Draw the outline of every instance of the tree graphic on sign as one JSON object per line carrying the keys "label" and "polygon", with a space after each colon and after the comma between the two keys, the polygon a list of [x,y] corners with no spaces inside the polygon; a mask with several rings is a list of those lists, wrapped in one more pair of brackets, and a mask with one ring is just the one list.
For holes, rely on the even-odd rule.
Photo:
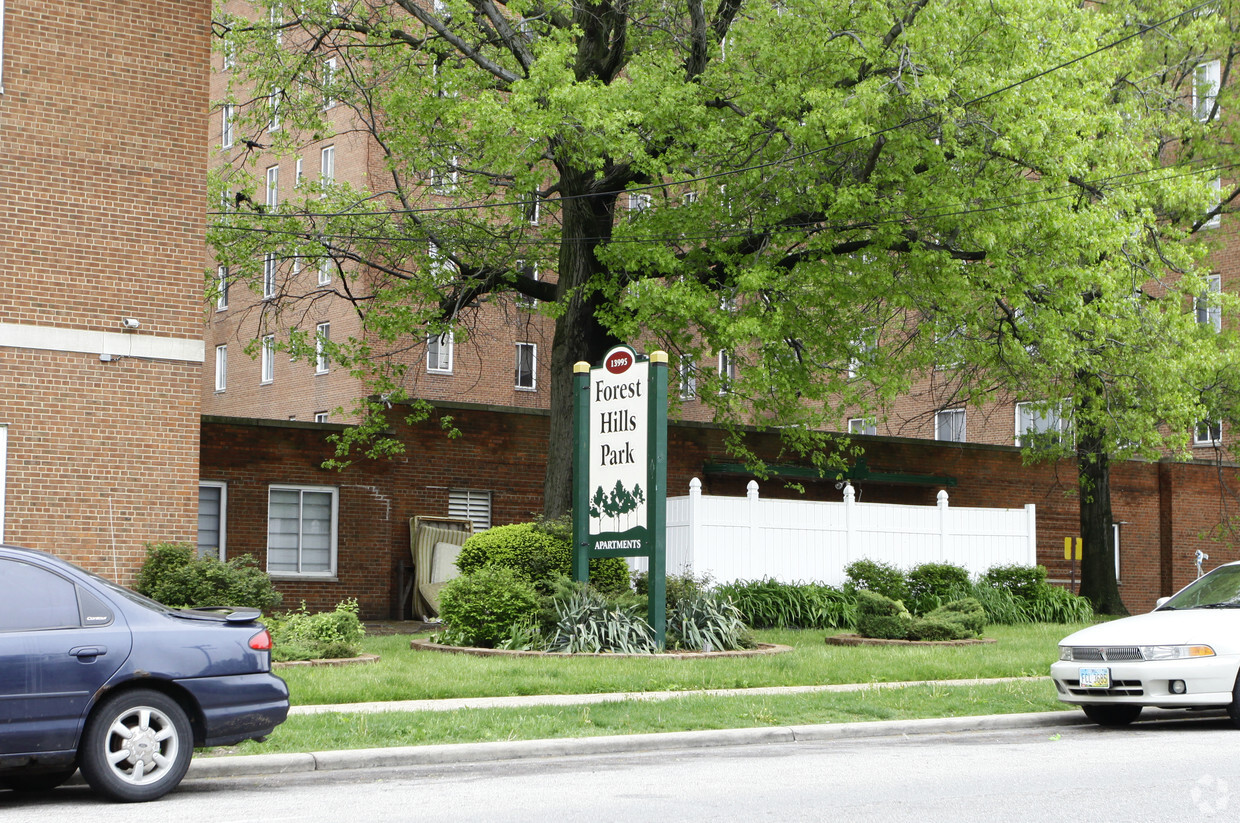
{"label": "tree graphic on sign", "polygon": [[[620,531],[620,515],[631,515],[646,501],[640,483],[635,484],[631,491],[618,479],[609,494],[603,491],[602,485],[598,486],[590,501],[589,516],[599,519],[599,531],[603,530],[603,517],[612,518],[612,531]],[[631,522],[632,518],[628,517],[624,519],[627,527]]]}

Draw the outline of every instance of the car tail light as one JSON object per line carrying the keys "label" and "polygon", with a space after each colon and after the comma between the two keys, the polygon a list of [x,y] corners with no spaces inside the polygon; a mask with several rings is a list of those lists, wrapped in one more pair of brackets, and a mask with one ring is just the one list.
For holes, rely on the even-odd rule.
{"label": "car tail light", "polygon": [[268,630],[264,629],[250,638],[249,643],[251,649],[262,651],[270,651],[272,648],[272,637]]}

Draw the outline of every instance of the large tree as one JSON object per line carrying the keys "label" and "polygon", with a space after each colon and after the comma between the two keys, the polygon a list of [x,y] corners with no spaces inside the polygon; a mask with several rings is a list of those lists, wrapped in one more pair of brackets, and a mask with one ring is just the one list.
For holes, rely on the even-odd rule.
{"label": "large tree", "polygon": [[[309,183],[272,213],[255,206],[257,153],[241,154],[216,179],[235,207],[216,219],[211,242],[236,274],[259,280],[261,255],[330,261],[339,275],[330,289],[289,289],[267,307],[293,313],[298,301],[340,299],[356,305],[367,334],[332,344],[335,357],[366,376],[373,396],[404,399],[408,350],[447,328],[467,331],[479,311],[507,296],[528,301],[555,322],[545,511],[557,515],[570,507],[571,364],[598,359],[616,340],[646,340],[688,365],[725,351],[739,367],[725,388],[706,369],[699,373],[699,398],[715,405],[718,420],[777,426],[792,444],[825,458],[819,433],[857,410],[879,409],[943,362],[979,314],[1036,329],[1035,317],[1058,318],[1038,345],[1038,374],[1071,374],[1076,350],[1058,344],[1102,305],[1085,295],[1131,293],[1167,259],[1198,289],[1192,256],[1163,246],[1172,239],[1151,201],[1204,211],[1207,185],[1153,174],[1159,132],[1130,101],[1165,86],[1164,78],[1137,75],[1141,39],[1116,24],[1126,0],[1099,9],[1068,0],[785,0],[657,0],[496,2],[492,0],[259,0],[253,12],[217,15],[217,31],[237,68],[231,92],[244,142],[289,154],[327,135],[341,105],[351,110],[349,136],[361,136],[376,154],[372,187]],[[306,351],[313,342],[294,333],[289,347]],[[1138,441],[1161,422],[1144,415]],[[982,397],[982,382],[967,382],[969,397]],[[542,212],[536,226],[528,218],[533,201]],[[366,406],[381,425],[382,406]],[[281,127],[269,130],[274,105]]]}

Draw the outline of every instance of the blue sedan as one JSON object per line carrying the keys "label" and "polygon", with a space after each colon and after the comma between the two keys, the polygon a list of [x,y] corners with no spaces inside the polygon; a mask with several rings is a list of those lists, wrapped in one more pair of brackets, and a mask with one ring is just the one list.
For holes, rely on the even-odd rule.
{"label": "blue sedan", "polygon": [[63,783],[78,769],[97,793],[124,802],[154,800],[175,788],[187,771],[194,747],[225,745],[269,735],[286,718],[289,705],[287,684],[271,672],[271,638],[255,609],[171,609],[49,554],[0,544],[0,788],[41,791]]}

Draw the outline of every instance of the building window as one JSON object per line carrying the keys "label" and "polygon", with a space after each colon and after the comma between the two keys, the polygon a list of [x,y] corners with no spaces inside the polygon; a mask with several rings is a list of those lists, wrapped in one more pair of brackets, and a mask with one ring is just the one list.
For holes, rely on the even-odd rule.
{"label": "building window", "polygon": [[472,521],[475,532],[486,530],[491,527],[492,492],[483,490],[461,489],[450,489],[448,511],[451,518]]}
{"label": "building window", "polygon": [[4,62],[3,58],[4,46],[4,29],[5,7],[5,0],[0,0],[0,93],[4,92],[3,79],[3,70]]}
{"label": "building window", "polygon": [[431,373],[451,374],[453,370],[453,332],[446,332],[438,335],[429,335],[427,343],[427,371]]}
{"label": "building window", "polygon": [[941,441],[965,442],[966,438],[966,409],[950,409],[937,412],[935,416],[935,439]]}
{"label": "building window", "polygon": [[224,104],[222,107],[222,120],[221,147],[225,149],[232,147],[234,142],[234,122],[235,108],[233,104]]}
{"label": "building window", "polygon": [[229,296],[228,292],[230,279],[228,266],[220,265],[217,269],[216,294],[216,306],[217,310],[224,310],[228,308],[228,300]]}
{"label": "building window", "polygon": [[315,374],[323,374],[328,372],[330,368],[329,344],[330,340],[330,323],[317,323],[315,342]]}
{"label": "building window", "polygon": [[280,114],[280,106],[282,91],[278,88],[274,88],[268,98],[269,106],[269,116],[268,131],[273,132],[279,130],[281,125]]}
{"label": "building window", "polygon": [[728,392],[736,377],[736,368],[735,361],[728,352],[720,352],[718,355],[718,373],[720,382],[719,393],[724,394]]}
{"label": "building window", "polygon": [[687,400],[697,398],[697,368],[695,363],[691,360],[682,359],[678,366],[679,394],[680,399]]}
{"label": "building window", "polygon": [[303,168],[303,158],[298,156],[295,160],[294,170],[294,184],[295,188],[300,186],[302,184],[304,175]]}
{"label": "building window", "polygon": [[338,495],[335,487],[293,486],[272,485],[269,489],[267,572],[276,575],[292,575],[335,576],[336,569]]}
{"label": "building window", "polygon": [[1201,421],[1194,427],[1193,444],[1194,447],[1216,447],[1221,445],[1221,430],[1222,426],[1221,421]]}
{"label": "building window", "polygon": [[332,273],[333,261],[331,257],[324,257],[320,258],[318,267],[317,278],[318,285],[323,286],[331,285],[332,279]]}
{"label": "building window", "polygon": [[226,529],[227,487],[225,483],[214,481],[200,481],[198,495],[197,555],[201,557],[213,557],[220,560],[226,560]]}
{"label": "building window", "polygon": [[629,207],[630,213],[637,214],[645,211],[650,208],[651,202],[651,195],[644,193],[631,193],[629,196]]}
{"label": "building window", "polygon": [[516,343],[515,389],[529,391],[536,391],[537,345],[532,343]]}
{"label": "building window", "polygon": [[278,206],[279,200],[278,182],[279,174],[279,166],[271,166],[266,169],[266,205],[269,209],[273,209]]}
{"label": "building window", "polygon": [[334,146],[326,146],[321,151],[321,159],[320,182],[324,190],[321,196],[326,196],[326,188],[333,184],[335,179],[334,156]]}
{"label": "building window", "polygon": [[262,296],[264,300],[268,300],[273,299],[276,295],[276,283],[277,261],[276,254],[273,252],[264,253],[263,272],[263,289]]}
{"label": "building window", "polygon": [[[537,262],[529,263],[523,259],[519,259],[515,261],[515,268],[517,272],[521,277],[536,281],[540,280],[540,275]],[[523,308],[532,309],[537,305],[537,299],[519,294],[515,299],[517,305]]]}
{"label": "building window", "polygon": [[530,194],[523,202],[522,207],[523,216],[526,222],[531,225],[538,225],[540,216],[540,202],[539,193],[536,191]]}
{"label": "building window", "polygon": [[[1217,177],[1210,182],[1213,189],[1213,197],[1211,206],[1211,210],[1218,208],[1222,200],[1222,181],[1221,177]],[[1216,213],[1203,223],[1203,227],[1208,228],[1218,228],[1221,224],[1221,211]]]}
{"label": "building window", "polygon": [[447,194],[453,192],[459,181],[458,157],[452,156],[448,163],[448,170],[444,171],[438,168],[432,169],[431,176],[431,186],[438,194]]}
{"label": "building window", "polygon": [[332,93],[334,87],[337,67],[337,57],[331,57],[324,61],[323,75],[324,109],[330,109],[335,106],[336,101],[333,96]]}
{"label": "building window", "polygon": [[225,392],[227,383],[227,344],[216,345],[215,370],[215,390],[218,392]]}
{"label": "building window", "polygon": [[260,355],[261,371],[261,382],[264,384],[272,383],[274,379],[274,371],[275,349],[274,335],[267,335],[262,338]]}
{"label": "building window", "polygon": [[1205,122],[1211,118],[1216,102],[1221,80],[1221,63],[1217,59],[1197,65],[1194,72],[1192,94],[1193,92],[1192,105],[1193,115],[1196,120]]}
{"label": "building window", "polygon": [[314,422],[319,423],[329,423],[330,412],[326,411],[319,411],[314,413]]}
{"label": "building window", "polygon": [[848,433],[852,435],[868,435],[873,436],[877,434],[876,420],[872,418],[859,417],[861,418],[850,418],[848,421]]}
{"label": "building window", "polygon": [[1015,410],[1016,422],[1015,446],[1032,446],[1057,444],[1069,426],[1062,414],[1063,403],[1055,404],[1025,402],[1016,404]]}
{"label": "building window", "polygon": [[1215,332],[1221,332],[1222,316],[1221,307],[1216,296],[1221,292],[1221,275],[1209,275],[1207,279],[1207,286],[1205,291],[1195,299],[1194,304],[1196,319],[1199,324],[1212,326]]}
{"label": "building window", "polygon": [[848,373],[849,378],[856,378],[863,367],[870,363],[872,353],[877,347],[877,327],[863,327],[859,336],[850,343],[854,354],[849,358]]}

